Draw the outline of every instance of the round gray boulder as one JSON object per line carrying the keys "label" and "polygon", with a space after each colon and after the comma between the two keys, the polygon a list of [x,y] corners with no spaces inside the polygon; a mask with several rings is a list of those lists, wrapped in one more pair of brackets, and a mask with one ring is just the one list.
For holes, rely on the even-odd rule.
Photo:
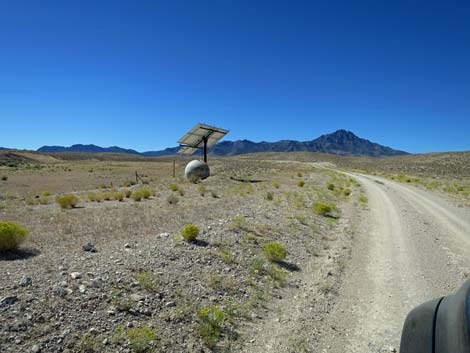
{"label": "round gray boulder", "polygon": [[197,177],[201,179],[204,179],[210,176],[210,172],[209,167],[207,164],[199,160],[192,160],[194,161],[189,162],[185,168],[185,176],[187,179],[191,179],[193,177]]}

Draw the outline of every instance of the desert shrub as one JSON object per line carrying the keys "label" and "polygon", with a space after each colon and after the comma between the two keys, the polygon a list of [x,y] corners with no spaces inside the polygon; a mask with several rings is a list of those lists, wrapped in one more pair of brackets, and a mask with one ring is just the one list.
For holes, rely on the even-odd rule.
{"label": "desert shrub", "polygon": [[316,202],[314,206],[314,212],[320,215],[324,215],[332,211],[332,207],[331,205],[319,202]]}
{"label": "desert shrub", "polygon": [[251,261],[249,270],[252,275],[260,275],[264,274],[265,271],[264,270],[265,263],[266,263],[264,259],[260,257],[256,257]]}
{"label": "desert shrub", "polygon": [[219,197],[216,191],[215,190],[211,190],[211,197],[214,198],[218,198]]}
{"label": "desert shrub", "polygon": [[28,238],[29,232],[26,228],[15,223],[6,221],[0,221],[0,251],[16,250],[24,241]]}
{"label": "desert shrub", "polygon": [[169,187],[171,191],[176,191],[174,192],[178,191],[178,184],[174,183],[171,183],[169,186]]}
{"label": "desert shrub", "polygon": [[280,183],[276,181],[274,183],[273,181],[273,186],[277,189],[279,189],[280,185]]}
{"label": "desert shrub", "polygon": [[2,176],[1,179],[3,181],[7,181],[8,180],[8,176]]}
{"label": "desert shrub", "polygon": [[233,230],[246,230],[248,225],[248,223],[243,215],[236,215],[232,220],[230,227]]}
{"label": "desert shrub", "polygon": [[286,277],[288,273],[287,270],[286,270],[275,264],[271,264],[268,269],[267,273],[271,279],[278,283],[278,284],[282,286],[285,285],[286,281]]}
{"label": "desert shrub", "polygon": [[127,333],[128,338],[131,346],[133,350],[137,353],[142,353],[148,351],[151,347],[157,336],[155,330],[148,326],[138,327],[129,329]]}
{"label": "desert shrub", "polygon": [[177,204],[179,200],[177,196],[173,194],[170,194],[166,199],[167,202],[172,205],[176,205]]}
{"label": "desert shrub", "polygon": [[152,194],[151,190],[150,190],[147,188],[144,188],[140,189],[141,194],[144,199],[148,199],[151,195]]}
{"label": "desert shrub", "polygon": [[78,197],[72,194],[67,194],[69,195],[59,196],[56,198],[56,202],[59,204],[62,209],[71,209],[76,207],[79,201]]}
{"label": "desert shrub", "polygon": [[179,187],[178,192],[180,196],[184,196],[185,194],[185,192],[183,188]]}
{"label": "desert shrub", "polygon": [[217,343],[221,336],[226,315],[219,306],[213,305],[208,307],[204,307],[200,310],[199,317],[200,321],[198,331],[203,341],[209,348],[213,348]]}
{"label": "desert shrub", "polygon": [[200,178],[199,177],[195,175],[191,175],[189,178],[189,181],[192,183],[197,184],[200,180]]}
{"label": "desert shrub", "polygon": [[199,229],[196,225],[192,224],[188,224],[183,228],[182,233],[183,238],[187,241],[195,241],[199,234]]}
{"label": "desert shrub", "polygon": [[267,200],[272,201],[274,199],[274,195],[273,192],[269,191],[268,193],[267,191],[266,198]]}
{"label": "desert shrub", "polygon": [[142,192],[140,191],[142,190],[137,190],[133,192],[131,196],[134,201],[139,202],[142,200],[143,196]]}
{"label": "desert shrub", "polygon": [[264,245],[264,253],[268,260],[274,262],[279,262],[283,260],[284,260],[288,253],[287,249],[284,246],[277,242],[270,242]]}
{"label": "desert shrub", "polygon": [[87,197],[90,202],[94,202],[97,201],[97,194],[95,193],[89,193],[88,192]]}
{"label": "desert shrub", "polygon": [[305,216],[301,214],[298,214],[294,216],[296,220],[300,223],[304,225],[308,225],[308,221],[306,216],[305,218]]}
{"label": "desert shrub", "polygon": [[130,198],[132,194],[132,190],[128,189],[127,188],[124,192],[125,198]]}
{"label": "desert shrub", "polygon": [[347,188],[343,190],[343,194],[346,196],[349,196],[351,193],[352,192],[351,189]]}
{"label": "desert shrub", "polygon": [[38,204],[38,200],[34,198],[27,198],[25,201],[26,204],[30,206],[36,205]]}
{"label": "desert shrub", "polygon": [[332,191],[333,190],[335,189],[335,184],[332,182],[327,182],[327,189]]}
{"label": "desert shrub", "polygon": [[363,204],[367,203],[368,200],[366,196],[362,194],[361,193],[358,197],[358,200]]}
{"label": "desert shrub", "polygon": [[124,193],[120,192],[116,192],[115,194],[114,192],[114,199],[118,201],[122,202],[125,196]]}
{"label": "desert shrub", "polygon": [[145,271],[143,272],[142,272],[137,276],[137,280],[140,286],[144,289],[151,291],[155,291],[157,288],[158,282],[158,278],[153,272]]}
{"label": "desert shrub", "polygon": [[298,172],[297,175],[297,177],[301,177],[304,175],[300,172]]}
{"label": "desert shrub", "polygon": [[112,192],[105,192],[101,194],[103,195],[102,196],[105,201],[109,201],[113,199],[114,195],[114,193]]}
{"label": "desert shrub", "polygon": [[202,185],[199,185],[197,189],[198,189],[198,191],[201,196],[205,196],[206,188],[206,186],[201,184]]}
{"label": "desert shrub", "polygon": [[297,186],[302,187],[305,185],[305,181],[304,180],[300,180],[297,182]]}
{"label": "desert shrub", "polygon": [[44,196],[42,196],[39,198],[39,202],[41,205],[45,205],[49,204],[49,198]]}

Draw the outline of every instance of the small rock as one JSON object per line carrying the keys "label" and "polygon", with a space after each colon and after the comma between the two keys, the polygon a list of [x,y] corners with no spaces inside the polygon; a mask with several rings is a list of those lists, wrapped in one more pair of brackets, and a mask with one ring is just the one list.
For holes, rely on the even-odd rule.
{"label": "small rock", "polygon": [[165,233],[160,233],[159,236],[161,238],[165,238],[169,237],[169,233],[163,232]]}
{"label": "small rock", "polygon": [[23,276],[20,281],[19,284],[20,286],[25,287],[32,286],[32,278],[30,277]]}
{"label": "small rock", "polygon": [[62,297],[62,298],[69,294],[71,294],[72,291],[63,287],[59,286],[53,288],[53,293],[55,296]]}
{"label": "small rock", "polygon": [[88,252],[96,253],[97,251],[93,243],[89,242],[88,243],[82,246],[83,251]]}
{"label": "small rock", "polygon": [[41,351],[41,347],[40,346],[36,344],[37,345],[33,345],[32,349],[31,347],[31,352],[34,353],[39,353]]}
{"label": "small rock", "polygon": [[79,292],[81,293],[85,293],[86,291],[86,289],[85,284],[84,286],[83,284],[79,286]]}
{"label": "small rock", "polygon": [[11,305],[18,301],[18,297],[16,296],[7,296],[0,299],[0,308],[6,307]]}
{"label": "small rock", "polygon": [[130,295],[130,299],[136,302],[139,302],[144,300],[145,298],[144,296],[134,293]]}
{"label": "small rock", "polygon": [[131,248],[131,244],[129,243],[127,243],[123,246],[126,248]]}
{"label": "small rock", "polygon": [[324,214],[324,216],[329,218],[338,219],[339,217],[338,213],[334,212],[328,212]]}
{"label": "small rock", "polygon": [[168,307],[175,307],[176,305],[176,303],[172,301],[165,303],[165,306]]}
{"label": "small rock", "polygon": [[82,278],[82,274],[79,272],[72,272],[70,275],[72,279],[78,279]]}

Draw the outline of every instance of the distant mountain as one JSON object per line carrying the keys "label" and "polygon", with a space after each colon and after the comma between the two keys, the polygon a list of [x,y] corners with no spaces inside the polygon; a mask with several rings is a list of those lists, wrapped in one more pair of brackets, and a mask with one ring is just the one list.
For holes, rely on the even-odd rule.
{"label": "distant mountain", "polygon": [[71,152],[94,153],[115,153],[136,154],[141,154],[134,150],[130,149],[126,149],[115,146],[109,147],[102,147],[91,144],[87,145],[80,144],[76,144],[69,147],[57,146],[43,146],[36,151],[44,153],[67,152]]}
{"label": "distant mountain", "polygon": [[[359,137],[347,130],[339,130],[334,133],[323,135],[314,140],[308,141],[283,140],[275,142],[253,142],[248,140],[226,141],[222,141],[210,149],[210,153],[215,155],[226,156],[260,152],[297,152],[301,151],[310,152],[319,152],[343,155],[360,155],[377,157],[401,155],[409,153],[402,151],[393,149],[370,141]],[[180,147],[173,147],[158,151],[151,151],[140,153],[134,150],[121,148],[116,146],[105,148],[93,145],[84,145],[78,144],[69,147],[55,146],[44,146],[38,149],[38,152],[48,153],[59,152],[113,153],[119,153],[136,154],[144,156],[160,156],[173,155],[177,153]]]}
{"label": "distant mountain", "polygon": [[[283,140],[276,142],[253,142],[248,140],[226,141],[220,142],[210,149],[210,153],[222,156],[226,156],[260,152],[298,152],[302,151],[311,152],[319,152],[343,155],[360,155],[377,157],[401,155],[409,153],[402,151],[393,149],[370,141],[359,137],[347,130],[339,130],[334,133],[323,135],[318,138],[311,141],[302,142],[293,140]],[[165,155],[174,154],[179,150],[178,146],[161,151],[153,152],[145,152],[146,155],[160,156]]]}

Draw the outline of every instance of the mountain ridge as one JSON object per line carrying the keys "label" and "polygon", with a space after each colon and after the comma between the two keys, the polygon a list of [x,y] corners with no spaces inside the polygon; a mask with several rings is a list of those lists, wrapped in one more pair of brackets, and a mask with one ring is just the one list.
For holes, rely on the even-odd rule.
{"label": "mountain ridge", "polygon": [[[359,155],[377,157],[392,156],[410,154],[407,152],[398,150],[372,142],[366,139],[359,137],[350,131],[341,129],[332,133],[322,135],[315,139],[308,141],[284,140],[273,142],[255,142],[248,140],[224,141],[220,142],[210,149],[210,153],[215,155],[226,156],[260,152],[319,152],[336,154],[341,155]],[[104,153],[120,153],[133,154],[145,156],[163,156],[176,154],[180,147],[171,147],[157,151],[153,151],[139,152],[132,149],[127,149],[116,146],[104,147],[93,145],[75,144],[69,147],[59,146],[43,146],[36,151],[46,153],[69,152]]]}

